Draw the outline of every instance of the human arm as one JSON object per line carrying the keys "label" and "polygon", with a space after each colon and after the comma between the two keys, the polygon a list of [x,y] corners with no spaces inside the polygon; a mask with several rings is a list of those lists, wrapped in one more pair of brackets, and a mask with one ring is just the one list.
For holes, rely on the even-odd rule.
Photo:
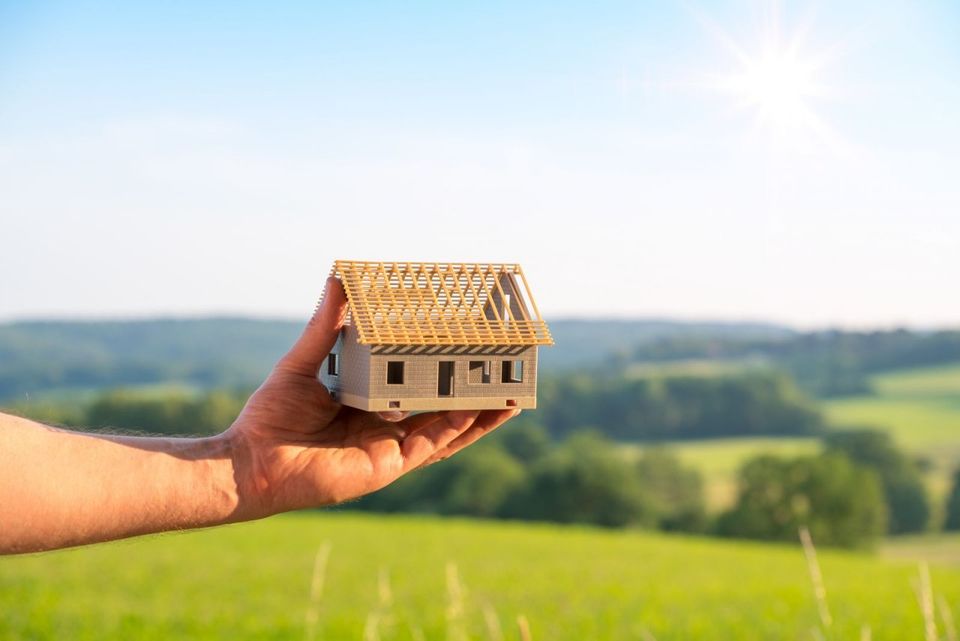
{"label": "human arm", "polygon": [[346,309],[342,288],[336,279],[329,279],[323,302],[302,335],[249,400],[237,420],[224,433],[208,438],[131,437],[66,431],[0,413],[0,553],[32,552],[164,531],[210,526],[259,518],[290,510],[335,504],[378,490],[414,468],[448,457],[508,420],[516,410],[431,412],[394,420],[339,405],[316,378],[317,370],[336,340]]}

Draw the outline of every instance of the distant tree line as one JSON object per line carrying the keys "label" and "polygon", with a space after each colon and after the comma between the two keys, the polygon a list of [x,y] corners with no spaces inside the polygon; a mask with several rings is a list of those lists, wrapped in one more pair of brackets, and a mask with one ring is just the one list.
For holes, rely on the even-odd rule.
{"label": "distant tree line", "polygon": [[[711,377],[693,376],[605,377],[582,374],[543,378],[539,385],[537,419],[548,431],[553,439],[561,439],[588,426],[615,441],[633,442],[709,438],[732,436],[811,435],[822,430],[823,421],[819,412],[786,375],[764,369]],[[74,403],[26,403],[32,412],[47,411],[44,417],[60,423],[97,427],[131,427],[159,433],[200,433],[228,425],[242,406],[244,393],[217,390],[199,394],[169,394],[162,397],[122,390],[103,392],[90,405],[78,406]]]}
{"label": "distant tree line", "polygon": [[677,336],[641,344],[620,361],[621,366],[635,362],[658,362],[694,359],[728,360],[741,359],[759,359],[767,361],[789,372],[803,389],[818,396],[824,397],[865,393],[869,391],[868,376],[877,372],[926,365],[943,364],[960,360],[960,331],[913,332],[902,330],[868,332],[824,331],[761,339],[703,336]]}
{"label": "distant tree line", "polygon": [[[158,319],[119,321],[25,321],[0,324],[0,403],[55,390],[83,390],[174,382],[202,389],[257,385],[301,332],[303,321],[232,318],[207,318],[203,319]],[[590,364],[607,363],[610,353],[666,336],[699,335],[763,339],[793,334],[789,329],[759,324],[725,323],[692,323],[663,320],[558,320],[549,322],[558,345],[541,353],[542,371],[560,372]]]}
{"label": "distant tree line", "polygon": [[[16,400],[50,390],[102,388],[177,382],[205,389],[257,385],[302,330],[302,322],[235,318],[131,320],[127,321],[30,321],[0,324],[0,401]],[[876,371],[960,361],[960,331],[915,332],[903,330],[876,332],[821,332],[799,333],[769,325],[690,323],[666,321],[586,321],[560,320],[551,323],[558,345],[542,352],[543,373],[559,375],[589,369],[598,376],[611,375],[630,364],[695,359],[761,359],[789,372],[806,392],[821,396],[860,393],[868,390],[867,376]]]}
{"label": "distant tree line", "polygon": [[86,429],[181,436],[191,435],[200,436],[216,434],[230,426],[241,410],[249,394],[249,390],[214,390],[196,395],[183,391],[149,392],[133,389],[117,389],[105,391],[86,403],[46,401],[23,404],[10,404],[9,409],[14,412],[53,424]]}
{"label": "distant tree line", "polygon": [[670,440],[755,435],[807,435],[816,433],[824,426],[821,416],[815,407],[797,388],[787,376],[766,370],[711,377],[697,376],[653,376],[640,378],[591,376],[584,374],[550,378],[542,381],[539,392],[537,418],[557,438],[588,425],[612,439],[622,441]]}
{"label": "distant tree line", "polygon": [[27,321],[0,325],[0,401],[22,400],[25,395],[35,396],[49,390],[107,388],[174,382],[205,389],[257,385],[302,330],[302,323],[234,318],[172,319],[126,321]]}

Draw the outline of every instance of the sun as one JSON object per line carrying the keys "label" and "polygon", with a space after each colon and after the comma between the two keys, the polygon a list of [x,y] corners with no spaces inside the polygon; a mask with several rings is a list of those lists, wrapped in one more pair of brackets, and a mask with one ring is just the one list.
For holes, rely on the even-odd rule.
{"label": "sun", "polygon": [[795,52],[774,50],[765,52],[754,58],[747,58],[742,64],[742,69],[724,79],[723,86],[747,107],[755,110],[760,123],[777,130],[791,130],[808,126],[815,117],[811,104],[821,93],[821,88],[817,81],[815,65],[798,57]]}
{"label": "sun", "polygon": [[736,41],[713,23],[699,15],[700,21],[734,58],[727,71],[711,76],[710,86],[731,97],[738,108],[753,114],[757,128],[765,132],[775,142],[790,146],[807,145],[820,142],[835,148],[839,143],[817,112],[817,108],[829,92],[822,80],[824,68],[830,60],[825,51],[811,52],[804,47],[808,29],[802,28],[786,36],[775,13],[756,38],[760,45],[753,49]]}

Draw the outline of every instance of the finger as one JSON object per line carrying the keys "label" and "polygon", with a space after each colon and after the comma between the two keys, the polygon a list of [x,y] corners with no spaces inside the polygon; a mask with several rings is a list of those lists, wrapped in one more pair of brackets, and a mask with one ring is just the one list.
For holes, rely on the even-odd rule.
{"label": "finger", "polygon": [[411,413],[407,411],[398,411],[394,411],[378,412],[379,416],[384,420],[390,422],[397,422],[401,421],[407,417]]}
{"label": "finger", "polygon": [[346,298],[340,281],[333,277],[328,277],[320,304],[300,337],[290,350],[280,361],[279,366],[296,373],[315,377],[323,361],[329,353],[336,341],[347,311]]}
{"label": "finger", "polygon": [[445,459],[465,448],[502,425],[509,420],[520,414],[520,410],[495,410],[483,412],[471,426],[463,433],[452,441],[444,448],[428,458],[423,465],[428,465]]}
{"label": "finger", "polygon": [[402,443],[401,452],[404,458],[404,472],[417,467],[433,455],[448,446],[453,440],[465,432],[475,421],[479,415],[480,411],[452,411],[441,415],[440,419],[410,434]]}
{"label": "finger", "polygon": [[373,460],[382,461],[391,460],[394,456],[399,463],[398,472],[406,469],[402,448],[405,441],[411,434],[421,430],[445,418],[445,412],[431,412],[419,414],[399,422],[394,422],[382,420],[377,413],[364,413],[362,421],[356,425],[353,431],[362,441],[365,448]]}
{"label": "finger", "polygon": [[395,424],[404,430],[406,436],[422,429],[444,418],[448,412],[442,411],[433,411],[429,412],[424,412],[407,417]]}

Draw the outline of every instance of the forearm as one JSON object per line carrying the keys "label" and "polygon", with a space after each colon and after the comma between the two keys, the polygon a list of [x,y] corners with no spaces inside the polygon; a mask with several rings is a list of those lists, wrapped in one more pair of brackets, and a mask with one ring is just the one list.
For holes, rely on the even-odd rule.
{"label": "forearm", "polygon": [[24,419],[0,414],[0,553],[31,552],[155,532],[208,526],[249,518],[242,509],[233,442],[226,436],[193,439],[145,438],[85,434],[59,430]]}

